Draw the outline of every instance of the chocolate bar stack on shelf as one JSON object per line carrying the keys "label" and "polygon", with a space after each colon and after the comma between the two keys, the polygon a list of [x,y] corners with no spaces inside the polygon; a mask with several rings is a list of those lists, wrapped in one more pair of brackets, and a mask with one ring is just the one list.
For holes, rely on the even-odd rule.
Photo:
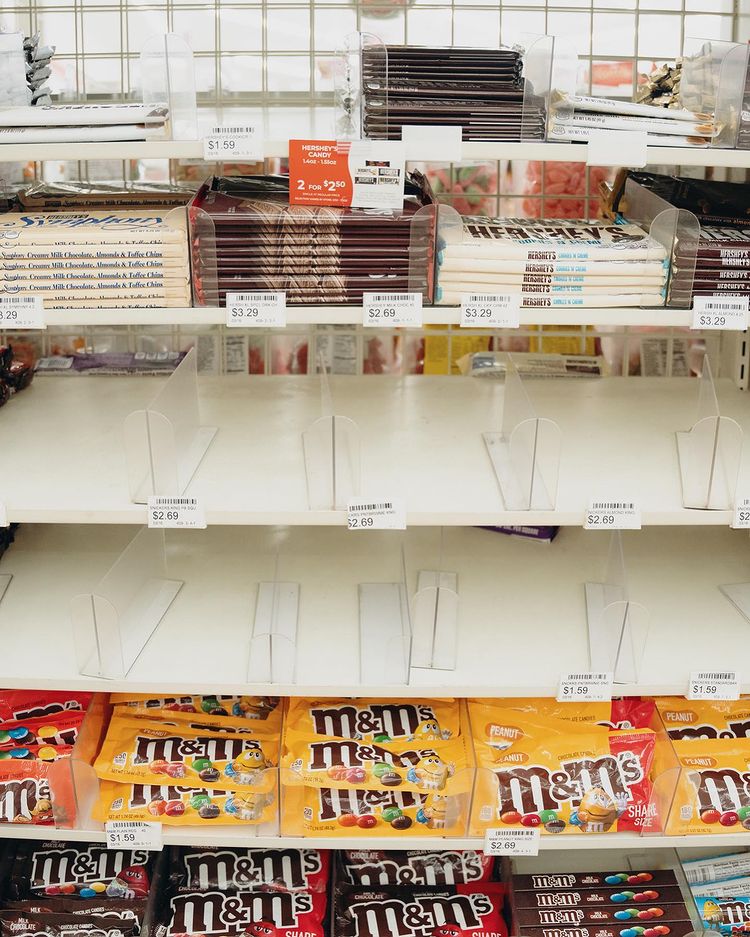
{"label": "chocolate bar stack on shelf", "polygon": [[667,272],[665,247],[638,226],[601,221],[472,217],[464,216],[462,240],[443,245],[438,255],[437,302],[458,306],[463,294],[519,293],[522,307],[609,306],[663,306]]}
{"label": "chocolate bar stack on shelf", "polygon": [[184,307],[191,305],[185,211],[180,209],[167,213],[135,208],[130,211],[21,212],[0,215],[0,296],[19,295],[39,295],[46,308]]}
{"label": "chocolate bar stack on shelf", "polygon": [[164,137],[168,128],[169,110],[167,104],[56,104],[46,103],[48,94],[43,101],[34,98],[34,107],[0,107],[0,143],[65,143],[127,141],[144,141],[153,137]]}
{"label": "chocolate bar stack on shelf", "polygon": [[372,139],[400,140],[402,125],[427,125],[460,126],[466,141],[519,141],[523,139],[543,139],[545,132],[545,101],[528,87],[523,76],[522,52],[508,48],[495,49],[373,45],[362,49],[363,126],[366,136]]}
{"label": "chocolate bar stack on shelf", "polygon": [[361,303],[364,291],[417,291],[428,301],[432,295],[435,213],[419,211],[435,201],[426,178],[417,172],[407,176],[403,210],[289,205],[288,176],[214,177],[203,185],[189,207],[194,283],[197,302],[202,305],[225,305],[227,292],[260,291],[285,291],[287,303],[311,304],[328,303]]}
{"label": "chocolate bar stack on shelf", "polygon": [[31,211],[70,210],[101,211],[143,208],[164,210],[187,205],[195,193],[195,188],[165,183],[128,182],[122,183],[67,181],[50,182],[35,181],[16,194],[17,210]]}

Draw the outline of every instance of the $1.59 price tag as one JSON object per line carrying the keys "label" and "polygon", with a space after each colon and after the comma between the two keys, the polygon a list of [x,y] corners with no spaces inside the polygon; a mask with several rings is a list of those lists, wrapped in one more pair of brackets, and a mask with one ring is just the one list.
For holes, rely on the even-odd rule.
{"label": "$1.59 price tag", "polygon": [[746,330],[748,323],[748,297],[717,294],[711,296],[695,296],[693,300],[693,315],[692,328],[707,330]]}
{"label": "$1.59 price tag", "polygon": [[244,160],[257,161],[263,158],[263,143],[261,135],[256,125],[244,125],[236,126],[224,125],[212,128],[210,134],[203,138],[203,158],[207,161],[227,161]]}
{"label": "$1.59 price tag", "polygon": [[234,327],[282,328],[286,326],[286,292],[260,292],[246,293],[228,292],[226,299],[226,326]]}
{"label": "$1.59 price tag", "polygon": [[195,498],[176,498],[161,496],[150,496],[148,500],[148,527],[152,529],[206,529],[205,511],[201,502]]}
{"label": "$1.59 price tag", "polygon": [[119,849],[159,851],[163,848],[162,829],[161,823],[133,821],[107,821],[105,825],[106,845],[108,849]]}
{"label": "$1.59 price tag", "polygon": [[627,501],[592,501],[587,510],[584,522],[584,529],[592,530],[606,529],[610,530],[619,529],[641,529],[641,511],[635,502]]}
{"label": "$1.59 price tag", "polygon": [[566,673],[561,677],[557,695],[557,702],[567,702],[586,701],[603,702],[610,701],[612,697],[613,672],[583,672],[581,673]]}
{"label": "$1.59 price tag", "polygon": [[44,318],[43,302],[41,296],[19,295],[6,296],[0,297],[0,331],[10,331],[24,329],[46,329],[46,324]]}
{"label": "$1.59 price tag", "polygon": [[378,500],[349,502],[347,512],[347,525],[349,530],[400,529],[406,529],[406,517],[404,503],[396,498],[389,500]]}
{"label": "$1.59 price tag", "polygon": [[382,293],[364,292],[363,297],[363,326],[388,328],[403,327],[420,328],[423,322],[422,299],[422,293]]}
{"label": "$1.59 price tag", "polygon": [[507,294],[461,294],[461,327],[488,328],[518,328],[520,324],[520,295],[509,293]]}
{"label": "$1.59 price tag", "polygon": [[750,498],[743,498],[737,500],[734,513],[733,521],[731,526],[736,529],[750,529]]}
{"label": "$1.59 price tag", "polygon": [[691,672],[687,699],[692,700],[708,699],[713,700],[739,700],[740,692],[739,678],[736,672],[700,672]]}
{"label": "$1.59 price tag", "polygon": [[535,856],[539,854],[540,832],[539,828],[517,829],[492,828],[487,830],[485,836],[484,853],[491,856],[510,855],[514,856],[523,855]]}

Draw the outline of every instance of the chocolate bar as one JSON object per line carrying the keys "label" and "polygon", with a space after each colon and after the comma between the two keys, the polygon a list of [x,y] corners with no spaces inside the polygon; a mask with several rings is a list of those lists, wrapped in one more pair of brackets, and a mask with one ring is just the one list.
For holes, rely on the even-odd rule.
{"label": "chocolate bar", "polygon": [[656,905],[684,904],[684,898],[678,885],[654,886],[649,883],[641,892],[632,887],[627,888],[612,886],[571,890],[549,890],[513,891],[513,903],[515,908],[572,908],[596,906],[617,908],[638,907],[649,908]]}
{"label": "chocolate bar", "polygon": [[602,872],[513,874],[513,894],[524,891],[585,889],[609,887],[622,888],[664,886],[678,884],[674,871],[661,869],[638,872]]}
{"label": "chocolate bar", "polygon": [[[634,937],[641,933],[633,928],[628,927],[593,924],[589,926],[583,925],[553,925],[546,927],[526,927],[519,930],[518,937],[624,937]],[[695,932],[695,925],[689,919],[665,924],[658,923],[655,927],[644,929],[644,937],[682,937]]]}

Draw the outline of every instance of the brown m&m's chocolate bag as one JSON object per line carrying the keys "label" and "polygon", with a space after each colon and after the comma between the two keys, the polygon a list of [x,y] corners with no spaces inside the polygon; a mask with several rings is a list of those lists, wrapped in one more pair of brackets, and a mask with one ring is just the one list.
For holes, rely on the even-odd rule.
{"label": "brown m&m's chocolate bag", "polygon": [[79,915],[52,913],[34,913],[18,910],[0,910],[0,937],[134,937],[137,927],[134,919],[126,920],[109,916],[89,916],[85,918]]}
{"label": "brown m&m's chocolate bag", "polygon": [[727,739],[692,740],[673,741],[680,766],[680,773],[666,829],[667,835],[678,835],[738,832],[750,829],[750,748],[746,741]]}
{"label": "brown m&m's chocolate bag", "polygon": [[683,697],[658,697],[655,701],[662,720],[670,738],[674,740],[750,738],[750,699],[741,699],[730,701],[708,700],[688,700]]}
{"label": "brown m&m's chocolate bag", "polygon": [[338,851],[340,880],[353,885],[371,887],[398,885],[439,886],[490,881],[494,866],[494,858],[476,850],[377,850],[358,849]]}
{"label": "brown m&m's chocolate bag", "polygon": [[261,889],[300,890],[325,892],[328,886],[330,859],[329,850],[307,849],[280,849],[201,847],[173,847],[171,852],[169,880],[173,889],[185,891],[235,890],[240,891]]}

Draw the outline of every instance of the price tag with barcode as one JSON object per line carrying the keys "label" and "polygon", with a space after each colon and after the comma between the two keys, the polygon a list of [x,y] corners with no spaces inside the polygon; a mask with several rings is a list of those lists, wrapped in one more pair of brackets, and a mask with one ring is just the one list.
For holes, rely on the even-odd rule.
{"label": "price tag with barcode", "polygon": [[348,502],[347,515],[347,525],[349,530],[400,529],[406,529],[406,516],[404,504],[400,499],[392,499],[374,500],[359,499],[361,500]]}
{"label": "price tag with barcode", "polygon": [[571,672],[563,674],[560,680],[557,696],[557,702],[567,702],[586,701],[603,702],[610,701],[612,697],[613,672]]}
{"label": "price tag with barcode", "polygon": [[226,296],[226,323],[227,327],[260,328],[282,328],[286,326],[286,293],[281,291],[275,292],[265,291],[248,293],[228,292]]}
{"label": "price tag with barcode", "polygon": [[495,294],[461,294],[461,327],[490,328],[518,328],[520,324],[520,295],[511,293],[499,293]]}
{"label": "price tag with barcode", "polygon": [[154,529],[203,529],[207,526],[203,504],[197,498],[182,497],[152,496],[148,499],[148,527]]}
{"label": "price tag with barcode", "polygon": [[423,320],[422,301],[422,294],[417,292],[407,293],[384,293],[364,292],[363,297],[363,326],[392,328],[398,327],[421,328]]}
{"label": "price tag with barcode", "polygon": [[693,315],[692,328],[706,330],[745,330],[748,325],[748,296],[742,296],[715,294],[711,296],[694,296],[693,301]]}
{"label": "price tag with barcode", "polygon": [[483,853],[492,856],[507,855],[512,856],[525,855],[538,856],[540,840],[540,830],[536,828],[513,829],[501,828],[494,828],[486,830]]}
{"label": "price tag with barcode", "polygon": [[162,827],[160,823],[133,821],[106,821],[105,825],[106,845],[108,849],[118,849],[157,851],[162,850],[163,846]]}
{"label": "price tag with barcode", "polygon": [[42,297],[36,295],[5,295],[0,298],[0,331],[8,331],[34,329],[46,329]]}
{"label": "price tag with barcode", "polygon": [[584,529],[590,530],[641,529],[641,510],[635,501],[620,501],[598,500],[590,502],[584,521]]}
{"label": "price tag with barcode", "polygon": [[224,125],[213,127],[208,135],[203,138],[203,158],[207,161],[217,161],[232,162],[238,160],[258,161],[263,159],[263,140],[258,126],[250,123],[240,125]]}
{"label": "price tag with barcode", "polygon": [[690,678],[687,699],[692,700],[708,699],[713,700],[738,700],[740,695],[740,684],[737,672],[721,672],[700,671],[691,673]]}
{"label": "price tag with barcode", "polygon": [[736,529],[750,529],[750,498],[741,498],[736,501],[733,520],[731,526]]}

